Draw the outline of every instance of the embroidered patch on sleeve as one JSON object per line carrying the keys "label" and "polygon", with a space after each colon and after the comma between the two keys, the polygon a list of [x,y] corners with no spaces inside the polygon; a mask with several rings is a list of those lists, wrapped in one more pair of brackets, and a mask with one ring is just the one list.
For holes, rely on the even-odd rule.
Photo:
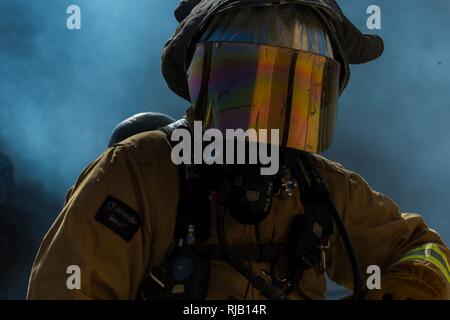
{"label": "embroidered patch on sleeve", "polygon": [[141,218],[137,212],[125,204],[121,201],[114,198],[115,197],[108,196],[97,213],[95,219],[100,222],[107,227],[127,241],[130,241],[134,235],[138,230],[141,224]]}

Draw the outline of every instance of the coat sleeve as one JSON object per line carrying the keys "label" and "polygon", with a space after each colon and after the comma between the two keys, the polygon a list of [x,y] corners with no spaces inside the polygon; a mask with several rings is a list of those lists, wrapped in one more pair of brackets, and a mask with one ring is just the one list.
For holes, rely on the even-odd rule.
{"label": "coat sleeve", "polygon": [[[368,266],[378,266],[382,272],[381,283],[381,291],[383,287],[383,283],[391,288],[402,285],[406,282],[414,283],[418,286],[425,286],[425,283],[432,283],[434,287],[430,289],[430,295],[420,298],[429,298],[438,297],[444,299],[450,299],[449,272],[448,262],[450,258],[450,252],[436,231],[430,228],[419,214],[401,213],[396,203],[384,195],[371,189],[365,180],[356,173],[346,170],[340,165],[329,161],[321,157],[317,157],[319,167],[330,190],[331,197],[346,227],[360,262],[364,287],[368,276],[367,270]],[[350,289],[353,287],[352,270],[342,241],[336,230],[327,253],[328,268],[327,272],[331,280]],[[432,295],[437,291],[440,295]]]}
{"label": "coat sleeve", "polygon": [[[129,299],[134,298],[149,262],[151,230],[148,217],[150,213],[148,206],[144,205],[142,192],[137,186],[135,166],[126,148],[121,145],[109,149],[83,172],[74,188],[68,194],[64,208],[44,238],[42,242],[33,266],[29,282],[27,299]],[[80,282],[75,277],[79,276]]]}

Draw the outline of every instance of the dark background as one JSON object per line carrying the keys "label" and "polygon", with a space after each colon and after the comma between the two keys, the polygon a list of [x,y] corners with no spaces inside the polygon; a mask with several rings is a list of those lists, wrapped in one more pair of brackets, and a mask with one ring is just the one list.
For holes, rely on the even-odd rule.
{"label": "dark background", "polygon": [[[24,298],[29,271],[40,241],[63,205],[65,193],[86,165],[101,154],[115,125],[126,117],[142,111],[159,111],[179,118],[189,105],[167,89],[160,71],[160,53],[162,47],[177,25],[172,13],[178,0],[0,0],[0,153],[8,157],[14,167],[14,184],[6,183],[12,193],[6,206],[0,212],[2,221],[9,221],[18,227],[13,239],[12,251],[1,266],[0,283],[0,298]],[[377,32],[385,38],[386,51],[381,59],[366,65],[352,66],[352,81],[341,99],[335,143],[326,156],[363,175],[374,188],[392,197],[405,212],[420,212],[448,243],[450,239],[450,195],[448,190],[450,146],[448,124],[450,117],[450,2],[446,0],[348,0],[339,2],[352,21],[366,32],[367,6],[378,3],[382,10],[382,29]],[[66,8],[71,4],[80,5],[82,12],[82,30],[69,31],[66,27]]]}

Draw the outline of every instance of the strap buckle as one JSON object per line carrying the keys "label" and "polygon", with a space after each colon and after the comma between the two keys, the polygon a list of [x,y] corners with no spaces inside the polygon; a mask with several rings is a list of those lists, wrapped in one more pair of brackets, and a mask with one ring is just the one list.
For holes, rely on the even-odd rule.
{"label": "strap buckle", "polygon": [[320,261],[319,268],[320,272],[325,273],[327,268],[326,255],[326,250],[330,247],[331,243],[330,239],[328,237],[327,242],[324,246],[323,244],[318,247],[320,251],[321,259],[321,263]]}

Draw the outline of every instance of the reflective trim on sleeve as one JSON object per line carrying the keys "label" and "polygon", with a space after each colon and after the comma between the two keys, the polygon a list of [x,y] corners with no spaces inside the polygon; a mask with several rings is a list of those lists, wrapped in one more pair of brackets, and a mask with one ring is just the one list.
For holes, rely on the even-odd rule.
{"label": "reflective trim on sleeve", "polygon": [[440,249],[438,245],[431,243],[421,246],[416,248],[410,251],[397,262],[397,263],[415,260],[420,260],[429,262],[439,268],[439,269],[450,284],[450,267],[446,256]]}

